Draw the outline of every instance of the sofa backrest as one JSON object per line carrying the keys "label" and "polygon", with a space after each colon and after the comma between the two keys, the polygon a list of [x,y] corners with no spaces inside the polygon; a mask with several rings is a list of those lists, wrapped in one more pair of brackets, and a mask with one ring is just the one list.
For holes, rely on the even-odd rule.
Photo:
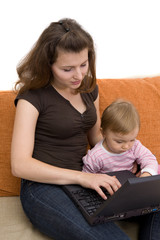
{"label": "sofa backrest", "polygon": [[[141,128],[139,133],[138,138],[141,142],[153,152],[157,158],[160,164],[160,76],[158,77],[149,78],[121,79],[99,79],[97,80],[99,88],[100,104],[100,115],[104,109],[108,105],[114,100],[118,98],[122,98],[131,101],[135,105],[139,112],[141,120]],[[11,175],[10,158],[10,152],[12,132],[14,120],[15,110],[14,102],[15,94],[11,91],[0,91],[0,157],[0,196],[10,196],[19,195],[20,189],[20,179],[17,178]]]}
{"label": "sofa backrest", "polygon": [[15,112],[14,99],[16,95],[11,91],[0,91],[0,196],[8,196],[17,195],[19,194],[20,186],[20,179],[17,178],[12,176],[11,172],[10,161],[10,154],[11,142],[14,119]]}

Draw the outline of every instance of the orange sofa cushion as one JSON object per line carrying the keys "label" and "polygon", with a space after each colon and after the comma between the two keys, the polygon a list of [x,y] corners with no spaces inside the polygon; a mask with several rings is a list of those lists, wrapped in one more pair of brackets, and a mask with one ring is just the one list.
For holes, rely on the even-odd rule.
{"label": "orange sofa cushion", "polygon": [[[160,77],[152,77],[154,78],[118,79],[99,79],[97,80],[99,88],[100,102],[100,111],[101,115],[105,107],[117,98],[123,98],[131,101],[137,108],[139,112],[141,120],[141,127],[138,138],[141,142],[153,152],[157,158],[160,164]],[[0,196],[10,196],[19,195],[20,189],[20,179],[12,176],[11,172],[10,161],[10,152],[12,132],[14,120],[15,111],[14,102],[15,94],[10,91],[0,91],[0,157]]]}
{"label": "orange sofa cushion", "polygon": [[14,103],[14,99],[16,95],[13,92],[9,91],[0,91],[0,196],[10,196],[17,195],[19,194],[20,186],[20,179],[17,178],[12,176],[11,172],[10,161],[10,150],[11,144],[12,132],[14,120],[15,110]]}

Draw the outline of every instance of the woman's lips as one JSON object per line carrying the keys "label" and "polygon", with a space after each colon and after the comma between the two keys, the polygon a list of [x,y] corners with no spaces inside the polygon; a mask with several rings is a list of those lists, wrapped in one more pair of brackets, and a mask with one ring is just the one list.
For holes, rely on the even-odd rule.
{"label": "woman's lips", "polygon": [[82,82],[79,80],[77,81],[72,82],[72,85],[78,85]]}

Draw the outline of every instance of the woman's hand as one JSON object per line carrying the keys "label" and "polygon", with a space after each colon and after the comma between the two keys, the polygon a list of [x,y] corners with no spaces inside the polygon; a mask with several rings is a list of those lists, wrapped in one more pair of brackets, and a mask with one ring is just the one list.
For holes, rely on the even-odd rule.
{"label": "woman's hand", "polygon": [[81,172],[81,173],[79,176],[79,184],[84,187],[86,188],[90,188],[94,190],[105,200],[107,199],[107,198],[103,191],[102,192],[102,187],[106,189],[109,193],[111,195],[113,195],[121,186],[120,182],[118,180],[115,176],[110,176],[106,174],[99,174],[89,173]]}

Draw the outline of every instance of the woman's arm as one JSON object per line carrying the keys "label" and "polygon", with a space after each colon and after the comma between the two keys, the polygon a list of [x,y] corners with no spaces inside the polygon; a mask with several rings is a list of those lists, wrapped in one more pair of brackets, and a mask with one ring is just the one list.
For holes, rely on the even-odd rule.
{"label": "woman's arm", "polygon": [[17,106],[14,126],[13,133],[11,151],[11,163],[12,171],[13,175],[22,178],[34,181],[42,182],[46,183],[65,184],[73,183],[77,173],[73,171],[69,170],[62,169],[42,162],[32,157],[34,145],[35,131],[37,120],[39,114],[37,110],[32,104],[25,100],[19,100]]}
{"label": "woman's arm", "polygon": [[100,122],[101,122],[100,118],[99,103],[99,94],[98,96],[94,103],[95,105],[96,110],[97,114],[97,120],[96,124],[92,127],[93,128],[89,130],[88,135],[88,139],[89,143],[92,147],[96,145],[96,143],[97,143],[101,140],[103,139],[100,129]]}
{"label": "woman's arm", "polygon": [[40,161],[32,157],[33,150],[34,146],[35,130],[38,117],[39,114],[36,108],[30,103],[25,100],[19,100],[17,106],[14,126],[13,133],[11,151],[11,164],[12,172],[14,176],[34,181],[53,184],[79,184],[87,188],[91,188],[95,190],[105,199],[105,196],[100,187],[106,188],[110,194],[117,190],[120,186],[119,182],[116,178],[102,174],[98,174],[86,173],[79,171],[72,170],[55,167]]}

